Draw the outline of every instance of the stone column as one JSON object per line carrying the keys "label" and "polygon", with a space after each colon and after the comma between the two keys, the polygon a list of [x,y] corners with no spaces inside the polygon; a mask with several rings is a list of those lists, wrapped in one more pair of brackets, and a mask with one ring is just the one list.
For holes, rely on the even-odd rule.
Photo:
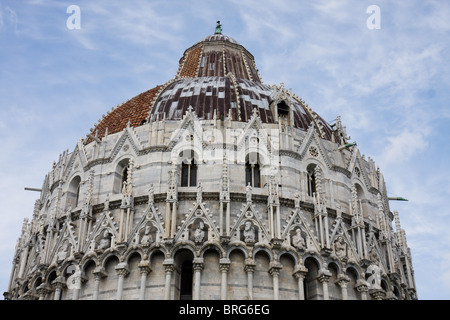
{"label": "stone column", "polygon": [[299,300],[305,300],[304,289],[304,279],[307,273],[308,269],[305,267],[301,265],[297,265],[295,268],[293,275],[295,276],[298,281],[298,288],[299,296]]}
{"label": "stone column", "polygon": [[270,265],[269,272],[271,275],[273,279],[274,301],[279,299],[279,284],[278,280],[280,272],[282,268],[282,267],[280,263],[276,261],[277,262],[271,262]]}
{"label": "stone column", "polygon": [[116,300],[120,300],[122,299],[123,285],[124,277],[128,275],[129,274],[129,270],[125,263],[119,263],[115,268],[116,271],[118,276],[118,283]]}
{"label": "stone column", "polygon": [[93,273],[94,277],[94,285],[93,300],[98,300],[99,290],[101,278],[106,277],[107,274],[106,273],[103,267],[96,267],[92,273]]}
{"label": "stone column", "polygon": [[230,268],[230,260],[225,258],[221,259],[220,258],[219,265],[222,275],[221,284],[221,300],[226,300],[227,298],[227,274]]}
{"label": "stone column", "polygon": [[342,300],[348,300],[347,284],[350,280],[348,276],[344,274],[340,274],[338,277],[338,278],[335,283],[336,283],[341,287],[342,295]]}
{"label": "stone column", "polygon": [[54,300],[60,300],[61,298],[62,289],[66,286],[66,280],[64,277],[60,276],[59,275],[52,283],[52,285],[55,289]]}
{"label": "stone column", "polygon": [[164,259],[163,265],[165,268],[165,281],[164,298],[165,300],[169,300],[170,299],[170,295],[171,277],[174,270],[174,263],[173,259],[166,259],[165,261]]}
{"label": "stone column", "polygon": [[323,269],[320,273],[317,279],[322,283],[323,289],[323,299],[325,300],[329,300],[328,283],[328,282],[331,277],[332,276],[330,271]]}
{"label": "stone column", "polygon": [[194,258],[193,263],[194,277],[193,300],[200,300],[200,286],[201,276],[201,272],[204,266],[203,263],[203,258]]}
{"label": "stone column", "polygon": [[71,284],[71,290],[73,287],[73,291],[72,300],[77,300],[79,299],[79,295],[81,288],[81,284],[84,278],[78,268],[76,272],[75,270],[75,274],[72,275]]}
{"label": "stone column", "polygon": [[361,300],[367,300],[368,285],[367,282],[360,279],[357,282],[355,287],[357,290],[361,295]]}
{"label": "stone column", "polygon": [[140,293],[139,299],[141,300],[145,300],[145,296],[146,282],[147,276],[152,270],[150,266],[150,262],[147,260],[143,261],[142,260],[139,264],[140,273],[141,273]]}
{"label": "stone column", "polygon": [[250,259],[246,259],[244,269],[247,274],[247,283],[249,300],[253,300],[253,275],[256,265],[255,261],[254,260],[249,258]]}
{"label": "stone column", "polygon": [[50,287],[49,289],[45,283],[44,283],[40,285],[39,285],[36,290],[39,296],[39,300],[44,300],[47,294],[51,292]]}

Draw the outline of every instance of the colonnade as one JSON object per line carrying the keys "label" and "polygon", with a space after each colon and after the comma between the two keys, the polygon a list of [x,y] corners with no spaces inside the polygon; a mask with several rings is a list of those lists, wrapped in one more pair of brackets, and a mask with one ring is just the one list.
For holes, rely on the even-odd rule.
{"label": "colonnade", "polygon": [[[164,275],[164,300],[176,299],[172,282],[176,266],[174,259],[166,259],[163,261]],[[204,269],[204,258],[194,258],[192,262],[193,277],[192,294],[192,300],[200,300],[201,283],[202,273]],[[231,261],[227,258],[222,258],[219,260],[220,280],[220,299],[223,300],[236,298],[227,296],[228,279]],[[297,282],[297,298],[300,300],[306,300],[305,285],[305,279],[308,273],[308,269],[302,265],[296,265],[292,276]],[[124,280],[130,273],[129,266],[123,262],[114,267],[117,277],[116,300],[123,300]],[[283,267],[279,262],[275,261],[270,263],[270,267],[268,271],[272,278],[273,294],[269,299],[278,300],[280,297],[279,276]],[[141,260],[138,266],[140,274],[139,296],[139,300],[144,300],[149,298],[145,296],[147,276],[152,272],[149,260]],[[246,274],[248,300],[254,299],[254,277],[256,265],[256,261],[252,259],[246,259],[244,267]],[[329,285],[332,275],[330,271],[322,268],[315,279],[320,283],[322,296],[323,300],[330,300]],[[97,267],[92,271],[94,282],[92,297],[93,300],[99,300],[100,286],[101,279],[107,276],[103,267]],[[342,300],[347,300],[348,296],[347,285],[350,280],[346,274],[341,274],[333,281],[340,287]],[[54,289],[54,300],[61,299],[62,290],[65,286],[65,282],[59,277],[52,282]],[[360,294],[360,300],[367,300],[368,283],[359,279],[355,288]],[[76,300],[80,299],[80,289],[84,280],[82,276],[77,280],[79,285],[74,285],[71,299]],[[51,292],[44,290],[38,290],[39,299],[45,299],[45,294]]]}

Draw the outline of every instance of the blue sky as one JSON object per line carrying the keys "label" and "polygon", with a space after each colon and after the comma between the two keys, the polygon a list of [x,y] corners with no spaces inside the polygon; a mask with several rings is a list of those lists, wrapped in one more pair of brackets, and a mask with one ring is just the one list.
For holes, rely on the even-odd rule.
{"label": "blue sky", "polygon": [[[40,188],[47,173],[64,150],[72,151],[79,139],[85,136],[103,114],[118,104],[173,78],[184,50],[214,31],[216,21],[221,19],[224,34],[233,37],[253,54],[264,83],[280,85],[281,81],[326,120],[332,122],[340,114],[352,141],[356,141],[361,153],[372,158],[384,174],[389,195],[405,197],[409,202],[390,202],[391,211],[398,210],[412,254],[419,299],[435,299],[446,300],[450,298],[450,232],[450,213],[448,207],[450,196],[449,142],[450,100],[450,2],[443,0],[412,1],[352,0],[306,1],[268,0],[194,1],[122,1],[0,0],[0,138],[2,151],[0,155],[0,292],[7,291],[15,245],[25,217],[31,219],[34,203],[40,194],[23,189],[27,187]],[[371,4],[380,7],[380,29],[369,29],[366,22],[372,14],[365,12]],[[80,29],[69,29],[66,23],[72,14],[66,11],[71,4],[80,7]]]}

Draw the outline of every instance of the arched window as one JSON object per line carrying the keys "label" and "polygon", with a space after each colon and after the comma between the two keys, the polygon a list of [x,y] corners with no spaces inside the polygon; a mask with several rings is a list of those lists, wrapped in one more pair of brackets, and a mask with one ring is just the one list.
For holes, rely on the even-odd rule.
{"label": "arched window", "polygon": [[130,159],[126,158],[126,159],[121,160],[117,165],[116,169],[114,173],[114,177],[113,192],[114,194],[118,194],[122,192],[123,184],[123,182],[127,181],[128,177],[128,170]]}
{"label": "arched window", "polygon": [[191,187],[197,185],[197,176],[198,168],[196,160],[194,150],[184,150],[180,155],[182,160],[181,171],[181,187]]}
{"label": "arched window", "polygon": [[197,184],[197,174],[198,168],[197,163],[196,165],[194,160],[190,161],[192,162],[182,163],[181,172],[181,186],[184,187],[189,187],[196,186]]}
{"label": "arched window", "polygon": [[123,168],[122,173],[121,182],[121,186],[123,186],[124,182],[126,182],[128,179],[128,166],[127,166]]}
{"label": "arched window", "polygon": [[315,171],[316,166],[317,165],[311,164],[307,166],[307,183],[308,195],[312,197],[316,191]]}
{"label": "arched window", "polygon": [[66,206],[68,209],[69,205],[72,209],[74,209],[78,206],[80,198],[80,192],[81,178],[80,176],[76,176],[71,180],[67,193],[67,199]]}
{"label": "arched window", "polygon": [[278,116],[281,117],[287,117],[289,114],[289,107],[283,99],[282,101],[277,104]]}
{"label": "arched window", "polygon": [[246,185],[250,184],[253,187],[257,187],[259,188],[261,183],[260,178],[260,167],[258,163],[254,164],[251,164],[247,161],[245,171],[246,169]]}
{"label": "arched window", "polygon": [[261,172],[259,160],[259,155],[256,153],[253,153],[249,154],[248,159],[245,166],[245,180],[246,178],[245,185],[249,184],[253,187],[260,188],[261,186]]}

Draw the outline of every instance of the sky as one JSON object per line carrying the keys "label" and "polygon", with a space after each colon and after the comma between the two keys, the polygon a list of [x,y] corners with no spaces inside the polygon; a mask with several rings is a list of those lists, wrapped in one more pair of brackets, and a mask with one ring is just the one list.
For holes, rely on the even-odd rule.
{"label": "sky", "polygon": [[331,124],[339,114],[351,140],[356,141],[360,152],[373,159],[384,175],[389,196],[406,198],[410,201],[390,201],[390,211],[397,210],[411,250],[418,298],[422,300],[448,300],[450,296],[450,215],[448,203],[450,196],[450,144],[448,140],[450,116],[450,1],[434,0],[387,1],[381,0],[318,0],[314,1],[262,0],[124,1],[0,0],[0,293],[7,291],[16,242],[20,235],[24,218],[31,219],[35,202],[40,194],[23,188],[41,188],[46,174],[65,150],[73,151],[77,143],[108,110],[137,95],[174,78],[184,50],[214,32],[217,20],[221,21],[224,34],[235,39],[253,54],[263,82],[270,85],[283,83]]}

